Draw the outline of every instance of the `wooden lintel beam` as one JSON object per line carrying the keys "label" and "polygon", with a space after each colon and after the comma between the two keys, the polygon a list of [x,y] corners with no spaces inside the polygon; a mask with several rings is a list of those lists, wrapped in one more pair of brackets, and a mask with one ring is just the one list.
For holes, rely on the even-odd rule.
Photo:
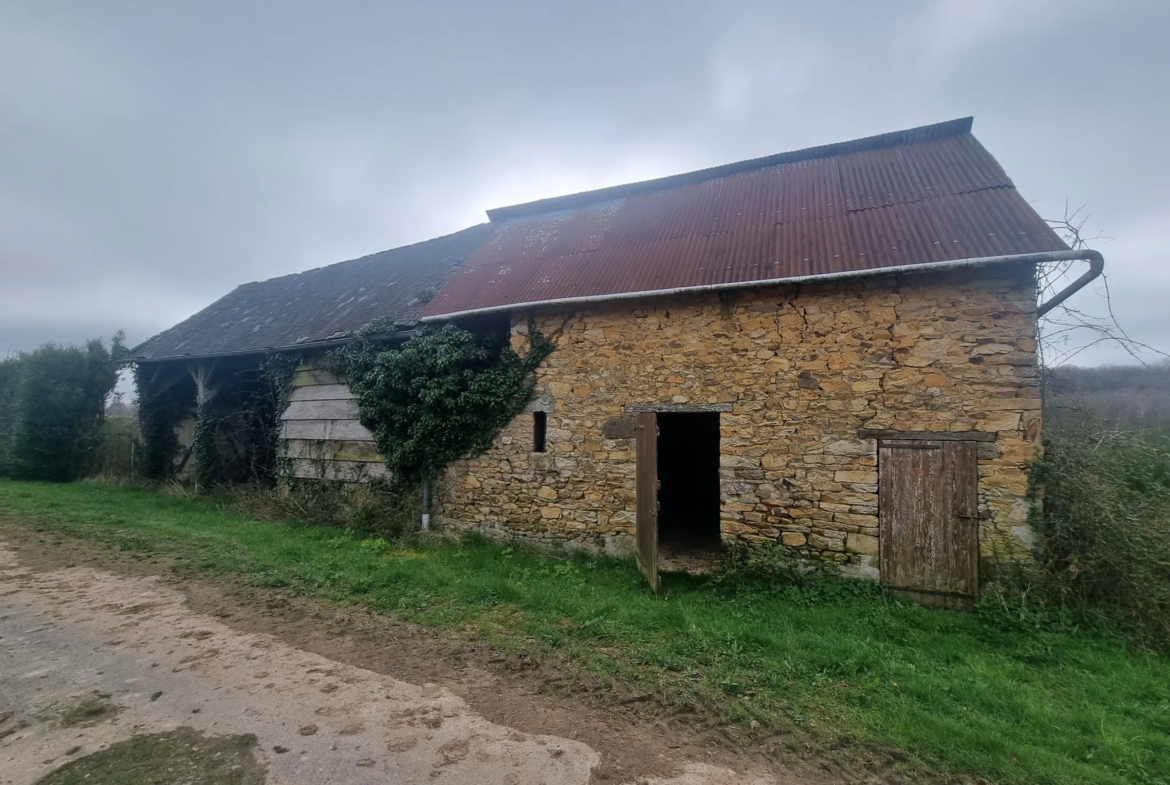
{"label": "wooden lintel beam", "polygon": [[965,441],[994,442],[996,438],[996,433],[975,431],[955,432],[900,431],[889,429],[867,429],[863,428],[856,431],[859,439],[884,439],[938,441]]}

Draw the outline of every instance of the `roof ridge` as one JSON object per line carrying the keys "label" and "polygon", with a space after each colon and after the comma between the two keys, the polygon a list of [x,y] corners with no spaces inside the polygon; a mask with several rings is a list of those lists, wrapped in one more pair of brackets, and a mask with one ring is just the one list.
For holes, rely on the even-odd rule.
{"label": "roof ridge", "polygon": [[827,158],[849,153],[886,148],[967,134],[971,132],[973,116],[846,141],[810,147],[654,179],[613,186],[487,210],[488,219],[493,222],[520,216],[572,208],[609,200],[681,186],[748,171],[789,163]]}

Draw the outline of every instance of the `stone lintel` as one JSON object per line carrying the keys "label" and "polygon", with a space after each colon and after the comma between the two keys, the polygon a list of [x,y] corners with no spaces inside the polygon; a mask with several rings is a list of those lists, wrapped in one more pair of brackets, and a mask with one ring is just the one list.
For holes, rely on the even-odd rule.
{"label": "stone lintel", "polygon": [[973,431],[951,432],[901,431],[886,429],[868,429],[862,428],[857,431],[858,438],[863,439],[929,440],[934,441],[967,441],[992,442],[996,440],[996,432],[977,432]]}
{"label": "stone lintel", "polygon": [[691,404],[630,404],[623,406],[623,411],[633,413],[643,412],[676,413],[733,412],[733,405],[729,403],[705,404]]}
{"label": "stone lintel", "polygon": [[525,407],[523,413],[532,413],[536,412],[553,413],[555,410],[555,402],[551,395],[544,394],[535,396]]}

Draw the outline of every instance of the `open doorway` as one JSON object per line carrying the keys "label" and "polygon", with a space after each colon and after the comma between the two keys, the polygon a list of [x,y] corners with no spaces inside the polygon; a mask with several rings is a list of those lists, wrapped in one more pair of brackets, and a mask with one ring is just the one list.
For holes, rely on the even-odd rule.
{"label": "open doorway", "polygon": [[718,412],[686,413],[661,412],[656,415],[659,429],[657,451],[659,488],[658,541],[660,569],[676,569],[694,572],[708,568],[721,548],[719,468],[720,422]]}

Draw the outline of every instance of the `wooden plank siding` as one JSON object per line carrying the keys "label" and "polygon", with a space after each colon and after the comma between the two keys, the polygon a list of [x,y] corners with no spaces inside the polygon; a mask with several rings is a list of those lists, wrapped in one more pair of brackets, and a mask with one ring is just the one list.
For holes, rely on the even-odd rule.
{"label": "wooden plank siding", "polygon": [[294,460],[291,463],[291,475],[296,478],[346,482],[348,483],[363,482],[376,478],[384,478],[388,476],[388,471],[383,462],[358,462],[333,460],[320,462],[316,461]]}
{"label": "wooden plank siding", "polygon": [[377,452],[372,441],[326,440],[291,439],[287,441],[286,456],[290,458],[312,460],[328,459],[350,461],[381,462],[382,458]]}
{"label": "wooden plank siding", "polygon": [[355,399],[347,384],[341,383],[327,384],[317,384],[294,386],[290,394],[290,402],[307,401],[338,400],[350,400]]}
{"label": "wooden plank siding", "polygon": [[291,383],[290,402],[282,416],[281,437],[291,477],[347,482],[360,482],[387,476],[387,470],[373,443],[373,435],[358,420],[358,402],[347,384],[328,368],[324,356],[306,359],[296,371]]}
{"label": "wooden plank siding", "polygon": [[293,420],[326,421],[347,420],[356,421],[358,416],[358,404],[355,398],[344,400],[292,400],[284,413],[283,418],[286,422]]}

